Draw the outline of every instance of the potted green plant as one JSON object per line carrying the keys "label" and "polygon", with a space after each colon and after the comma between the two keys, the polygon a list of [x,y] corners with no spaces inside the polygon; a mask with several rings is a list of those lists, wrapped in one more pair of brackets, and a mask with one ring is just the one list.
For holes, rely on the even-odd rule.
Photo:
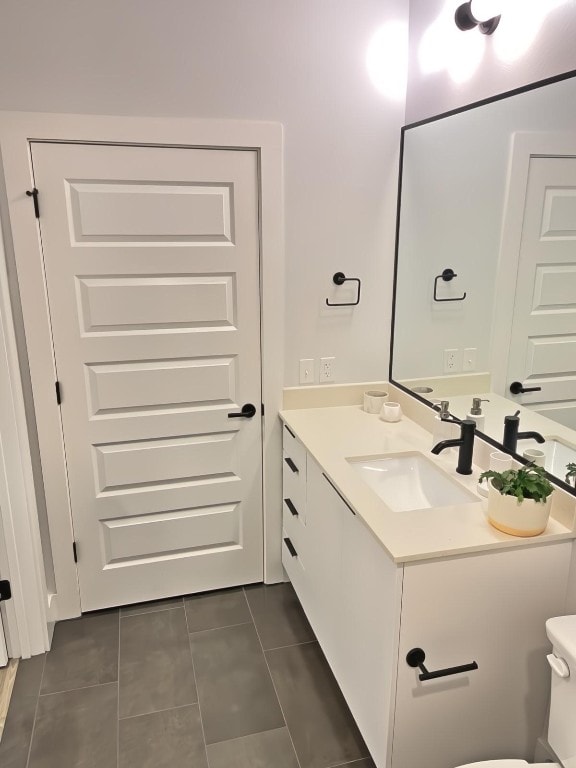
{"label": "potted green plant", "polygon": [[566,465],[566,470],[567,470],[565,478],[566,483],[572,485],[576,485],[576,462],[571,462]]}
{"label": "potted green plant", "polygon": [[525,537],[536,536],[545,530],[549,517],[554,488],[546,476],[544,468],[533,464],[528,464],[517,469],[510,469],[502,472],[488,471],[482,473],[480,479],[489,478],[488,516],[489,522],[497,529],[508,534]]}

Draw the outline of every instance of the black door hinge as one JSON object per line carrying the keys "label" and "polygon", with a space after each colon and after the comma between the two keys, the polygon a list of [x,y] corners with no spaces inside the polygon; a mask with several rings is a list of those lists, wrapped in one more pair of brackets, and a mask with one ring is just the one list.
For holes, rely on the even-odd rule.
{"label": "black door hinge", "polygon": [[73,552],[74,562],[77,563],[78,561],[78,556],[77,545],[75,541],[73,543]]}
{"label": "black door hinge", "polygon": [[10,582],[7,580],[0,580],[0,601],[5,601],[11,599],[12,595]]}
{"label": "black door hinge", "polygon": [[62,401],[61,392],[60,382],[56,380],[55,384],[56,394],[57,404],[60,405]]}
{"label": "black door hinge", "polygon": [[261,403],[261,415],[264,416],[265,410],[264,403]]}
{"label": "black door hinge", "polygon": [[33,198],[34,209],[35,217],[39,220],[40,214],[39,210],[38,193],[38,189],[34,187],[32,190],[27,190],[26,195]]}

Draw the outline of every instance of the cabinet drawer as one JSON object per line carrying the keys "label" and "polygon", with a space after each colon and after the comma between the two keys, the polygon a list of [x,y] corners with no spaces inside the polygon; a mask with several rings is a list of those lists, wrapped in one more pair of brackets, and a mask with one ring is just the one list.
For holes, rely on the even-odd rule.
{"label": "cabinet drawer", "polygon": [[[294,470],[292,464],[288,461],[290,457],[283,453],[283,499],[290,499],[291,503],[297,511],[300,522],[304,523],[306,514],[306,479],[305,474],[300,469]],[[305,463],[300,465],[305,467]]]}
{"label": "cabinet drawer", "polygon": [[304,446],[285,425],[283,431],[283,451],[286,458],[290,459],[292,463],[296,468],[297,473],[305,484],[306,478],[306,450]]}
{"label": "cabinet drawer", "polygon": [[302,516],[294,503],[290,497],[285,496],[283,500],[283,527],[285,534],[290,538],[300,555],[303,555],[306,548],[306,531]]}
{"label": "cabinet drawer", "polygon": [[[307,573],[300,553],[288,535],[286,530],[283,531],[282,552],[282,563],[303,608],[309,619],[314,615],[312,603],[312,596]],[[292,551],[288,542],[292,545]]]}

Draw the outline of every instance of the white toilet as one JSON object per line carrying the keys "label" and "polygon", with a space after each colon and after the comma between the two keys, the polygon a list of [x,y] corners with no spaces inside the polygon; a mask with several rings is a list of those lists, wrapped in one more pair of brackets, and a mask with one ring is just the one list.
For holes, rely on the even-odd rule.
{"label": "white toilet", "polygon": [[471,763],[459,768],[521,768],[529,765],[534,768],[576,768],[576,615],[551,618],[546,623],[546,631],[553,648],[552,653],[547,656],[552,671],[551,680],[551,700],[548,733],[548,743],[559,759],[557,763],[548,762],[544,763],[530,764],[523,760],[512,759],[494,760]]}

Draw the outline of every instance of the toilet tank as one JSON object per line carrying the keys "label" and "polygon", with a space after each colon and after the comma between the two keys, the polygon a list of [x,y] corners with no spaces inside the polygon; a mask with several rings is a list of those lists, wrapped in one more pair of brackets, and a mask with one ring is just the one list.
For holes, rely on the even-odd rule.
{"label": "toilet tank", "polygon": [[550,618],[546,623],[547,635],[552,644],[552,653],[548,657],[551,668],[551,698],[548,742],[564,766],[576,765],[576,615]]}

